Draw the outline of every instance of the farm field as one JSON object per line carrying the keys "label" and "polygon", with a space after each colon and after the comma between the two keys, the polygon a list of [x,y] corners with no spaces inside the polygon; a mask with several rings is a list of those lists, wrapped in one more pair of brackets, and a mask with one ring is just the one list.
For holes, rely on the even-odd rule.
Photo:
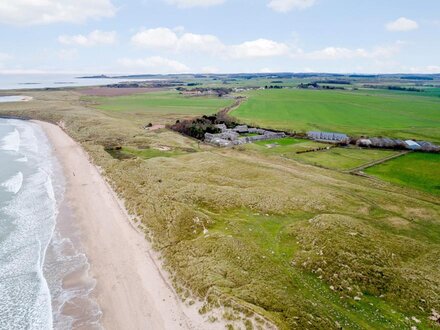
{"label": "farm field", "polygon": [[[307,140],[290,138],[285,138],[276,140],[260,141],[251,145],[247,146],[247,150],[253,150],[268,155],[278,155],[283,157],[300,161],[312,165],[338,170],[349,170],[373,161],[382,159],[398,153],[394,151],[370,149],[362,149],[353,147],[339,148],[335,148],[331,145]],[[303,153],[296,153],[302,151],[325,148],[322,150]]]}
{"label": "farm field", "polygon": [[440,195],[440,154],[412,153],[386,162],[367,169],[366,168],[366,173],[396,184],[410,187],[425,191],[436,195]]}
{"label": "farm field", "polygon": [[397,153],[396,151],[368,149],[348,148],[333,148],[329,150],[323,150],[316,152],[312,152],[295,155],[291,158],[314,165],[316,165],[331,169],[342,170],[349,170],[361,166],[370,162],[382,159],[393,155]]}
{"label": "farm field", "polygon": [[250,144],[243,146],[248,150],[252,150],[267,155],[278,155],[282,156],[289,157],[296,153],[308,150],[312,150],[322,148],[330,147],[332,145],[323,143],[302,139],[298,139],[289,137],[285,137],[287,138],[270,140],[260,141]]}
{"label": "farm field", "polygon": [[216,112],[222,108],[232,104],[234,100],[225,98],[213,97],[189,97],[181,95],[175,91],[163,91],[161,92],[148,92],[150,93],[113,97],[101,97],[87,98],[95,103],[96,108],[108,112],[112,112],[114,116],[118,116],[123,113],[127,115],[147,115],[151,118],[162,119],[158,121],[163,123],[166,118],[165,123],[173,123],[176,119],[207,114],[211,114]]}
{"label": "farm field", "polygon": [[406,138],[423,139],[435,142],[440,141],[440,98],[418,97],[407,95],[400,95],[377,93],[366,94],[365,91],[359,92],[288,89],[283,90],[263,90],[248,92],[249,99],[237,109],[232,111],[231,115],[247,123],[269,128],[276,128],[291,131],[304,131],[313,130],[332,131],[355,135],[385,136],[399,138]]}

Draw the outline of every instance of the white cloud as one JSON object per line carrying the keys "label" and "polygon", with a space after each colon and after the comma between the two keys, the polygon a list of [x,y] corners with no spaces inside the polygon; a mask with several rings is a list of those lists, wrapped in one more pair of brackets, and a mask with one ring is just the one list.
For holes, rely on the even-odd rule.
{"label": "white cloud", "polygon": [[401,17],[396,20],[388,23],[386,24],[386,28],[388,31],[397,32],[402,32],[414,30],[418,29],[419,26],[417,22],[413,20],[403,17]]}
{"label": "white cloud", "polygon": [[419,73],[424,74],[422,73],[429,74],[433,74],[435,73],[440,74],[440,66],[436,65],[428,65],[430,66],[418,67],[413,67],[409,68],[409,72],[414,73]]}
{"label": "white cloud", "polygon": [[156,50],[161,49],[177,51],[188,51],[217,52],[221,51],[224,47],[224,46],[216,36],[206,34],[202,35],[203,34],[184,33],[179,35],[183,30],[182,28],[172,30],[172,29],[160,27],[161,28],[147,29],[136,34],[130,39],[135,46],[142,47]]}
{"label": "white cloud", "polygon": [[177,49],[181,51],[189,51],[194,50],[208,52],[218,52],[223,50],[225,46],[222,43],[216,36],[206,34],[206,35],[195,34],[191,33],[186,33],[181,36],[178,42]]}
{"label": "white cloud", "polygon": [[112,31],[108,32],[104,31],[96,30],[86,35],[82,35],[82,34],[70,36],[66,35],[62,35],[58,37],[58,41],[63,44],[68,45],[87,46],[104,45],[108,45],[116,43],[117,36],[116,32]]}
{"label": "white cloud", "polygon": [[308,8],[314,5],[316,1],[317,0],[272,0],[268,3],[268,7],[275,11],[283,13],[296,9],[301,10]]}
{"label": "white cloud", "polygon": [[258,40],[244,42],[244,43],[230,47],[229,53],[231,57],[236,58],[248,58],[267,57],[271,57],[285,55],[289,54],[289,46],[283,43],[277,42],[272,40],[264,39],[256,39]]}
{"label": "white cloud", "polygon": [[0,0],[0,23],[16,25],[26,25],[45,24],[65,22],[72,23],[80,23],[90,19],[95,19],[114,16],[116,8],[110,0],[23,0]]}
{"label": "white cloud", "polygon": [[145,58],[137,59],[124,58],[119,60],[118,63],[125,68],[131,70],[139,70],[144,69],[149,71],[149,73],[180,73],[189,72],[190,68],[184,64],[180,62],[166,58],[158,56],[154,56]]}
{"label": "white cloud", "polygon": [[131,41],[135,46],[148,48],[155,49],[171,49],[175,48],[178,41],[178,36],[173,30],[166,28],[159,27],[159,28],[150,29],[139,32],[132,36]]}
{"label": "white cloud", "polygon": [[327,47],[323,49],[306,53],[300,50],[296,53],[292,55],[293,57],[309,59],[314,60],[339,60],[361,58],[368,58],[372,59],[389,58],[398,53],[400,50],[403,43],[401,42],[396,42],[395,44],[387,46],[379,46],[369,50],[362,48],[353,49],[342,47]]}
{"label": "white cloud", "polygon": [[223,4],[226,0],[166,0],[166,2],[172,5],[175,5],[180,8],[203,7],[207,7],[219,5]]}

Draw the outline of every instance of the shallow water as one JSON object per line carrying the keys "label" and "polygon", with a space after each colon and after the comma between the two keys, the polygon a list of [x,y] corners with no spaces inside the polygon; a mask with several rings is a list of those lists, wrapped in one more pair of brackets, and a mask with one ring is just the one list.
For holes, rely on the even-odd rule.
{"label": "shallow water", "polygon": [[26,96],[18,95],[13,95],[9,96],[0,96],[0,103],[5,103],[18,102],[22,102],[27,100],[28,99]]}
{"label": "shallow water", "polygon": [[103,78],[92,78],[86,79],[78,78],[81,74],[76,75],[70,74],[0,74],[0,90],[36,89],[49,88],[75,87],[86,86],[94,86],[119,83],[123,81],[144,81],[150,79],[125,79]]}
{"label": "shallow water", "polygon": [[[81,253],[73,237],[75,231],[70,228],[63,233],[63,221],[57,219],[63,199],[65,184],[61,169],[52,152],[48,139],[38,125],[25,121],[0,119],[0,329],[71,329],[81,325],[90,328],[97,328],[101,312],[96,304],[90,299],[89,295],[96,283],[86,275],[89,265],[85,255]],[[81,301],[82,313],[70,311],[66,306],[76,301]],[[72,287],[65,285],[67,277],[76,278],[70,274],[80,274]]]}

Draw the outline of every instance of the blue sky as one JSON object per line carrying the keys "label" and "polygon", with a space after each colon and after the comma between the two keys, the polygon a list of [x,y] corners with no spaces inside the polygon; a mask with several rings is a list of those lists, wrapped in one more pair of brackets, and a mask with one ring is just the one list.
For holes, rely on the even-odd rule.
{"label": "blue sky", "polygon": [[32,72],[103,73],[258,72],[331,72],[388,73],[403,72],[440,73],[440,0],[368,0],[157,0],[16,0],[0,2],[0,73]]}

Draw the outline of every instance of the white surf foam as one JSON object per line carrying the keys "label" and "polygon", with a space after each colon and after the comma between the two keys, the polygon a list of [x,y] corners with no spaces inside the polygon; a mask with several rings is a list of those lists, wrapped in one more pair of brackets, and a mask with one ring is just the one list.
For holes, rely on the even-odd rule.
{"label": "white surf foam", "polygon": [[18,162],[27,162],[28,160],[29,159],[25,156],[22,157],[15,160]]}
{"label": "white surf foam", "polygon": [[15,130],[7,135],[2,139],[0,148],[3,150],[8,151],[18,152],[20,147],[20,135],[17,129],[13,129]]}
{"label": "white surf foam", "polygon": [[22,186],[23,182],[23,174],[22,172],[18,172],[17,174],[12,177],[1,184],[1,186],[5,188],[8,192],[13,192],[11,193],[17,194],[20,190]]}

